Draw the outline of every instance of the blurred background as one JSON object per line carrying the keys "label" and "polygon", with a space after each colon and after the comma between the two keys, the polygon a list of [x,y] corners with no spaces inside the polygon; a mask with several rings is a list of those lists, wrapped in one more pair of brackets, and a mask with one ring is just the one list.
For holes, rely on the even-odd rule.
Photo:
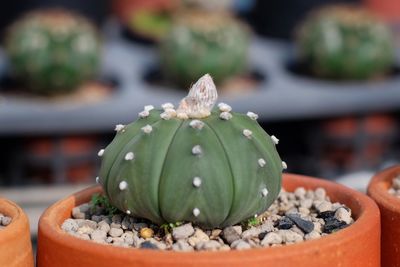
{"label": "blurred background", "polygon": [[206,72],[212,75],[219,89],[220,101],[228,103],[238,112],[256,112],[259,122],[269,134],[280,138],[278,148],[281,156],[289,165],[288,171],[334,180],[364,192],[373,172],[400,162],[399,140],[400,82],[400,2],[392,0],[290,0],[224,0],[220,1],[202,0],[15,0],[3,2],[0,11],[0,32],[2,43],[0,52],[0,196],[9,198],[22,206],[30,216],[32,231],[35,236],[38,217],[47,206],[70,193],[94,183],[100,162],[98,152],[112,140],[116,124],[126,124],[134,120],[145,105],[151,104],[157,107],[166,102],[177,104],[186,94],[191,84]]}

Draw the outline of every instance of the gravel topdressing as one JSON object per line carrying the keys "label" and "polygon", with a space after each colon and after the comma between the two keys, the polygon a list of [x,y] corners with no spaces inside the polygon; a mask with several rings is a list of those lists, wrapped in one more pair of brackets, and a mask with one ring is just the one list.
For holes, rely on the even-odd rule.
{"label": "gravel topdressing", "polygon": [[400,176],[396,177],[392,182],[392,187],[388,189],[389,193],[390,194],[396,196],[400,198]]}
{"label": "gravel topdressing", "polygon": [[5,216],[4,214],[0,213],[0,230],[4,229],[4,228],[10,224],[12,220],[11,217]]}
{"label": "gravel topdressing", "polygon": [[253,219],[240,224],[222,229],[205,230],[190,223],[172,225],[166,225],[159,227],[145,220],[135,218],[124,214],[106,215],[103,208],[87,203],[73,209],[71,218],[64,221],[61,228],[68,233],[79,238],[99,243],[125,247],[182,251],[206,250],[210,251],[223,250],[237,250],[263,247],[287,245],[302,242],[313,239],[317,239],[346,227],[354,222],[350,209],[339,203],[332,203],[323,188],[319,188],[314,191],[299,187],[293,193],[282,191],[278,198],[266,212]]}

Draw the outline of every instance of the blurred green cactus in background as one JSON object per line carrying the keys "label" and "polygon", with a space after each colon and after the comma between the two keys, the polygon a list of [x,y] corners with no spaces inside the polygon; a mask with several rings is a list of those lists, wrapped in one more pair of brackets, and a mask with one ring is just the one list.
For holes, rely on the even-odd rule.
{"label": "blurred green cactus in background", "polygon": [[389,72],[394,62],[394,51],[393,42],[390,30],[387,26],[367,11],[362,8],[355,6],[340,5],[324,7],[311,13],[303,23],[299,29],[297,37],[297,42],[300,61],[308,66],[314,75],[325,78],[336,79],[358,80],[369,79],[381,76]]}
{"label": "blurred green cactus in background", "polygon": [[128,214],[147,219],[159,224],[186,221],[194,222],[205,227],[222,227],[240,222],[263,212],[271,205],[280,192],[282,171],[287,165],[281,161],[276,149],[277,138],[266,133],[257,122],[257,115],[251,111],[246,114],[233,113],[229,105],[220,102],[217,109],[212,110],[218,94],[210,75],[206,75],[193,85],[187,97],[183,99],[176,110],[170,102],[162,105],[163,110],[157,110],[152,106],[145,106],[144,111],[140,112],[138,120],[128,125],[116,125],[117,134],[111,144],[99,153],[102,158],[102,164],[98,180],[113,205]]}
{"label": "blurred green cactus in background", "polygon": [[81,16],[62,9],[49,9],[36,11],[27,14],[12,25],[9,29],[6,38],[6,50],[9,56],[11,71],[15,78],[22,82],[26,88],[33,92],[48,95],[70,92],[77,88],[81,83],[89,79],[93,78],[98,70],[100,62],[100,42],[97,30],[91,23]]}
{"label": "blurred green cactus in background", "polygon": [[217,84],[230,77],[245,71],[247,64],[247,58],[249,43],[249,31],[245,26],[234,18],[225,13],[197,11],[179,13],[176,18],[169,32],[161,43],[160,53],[162,70],[166,77],[170,80],[185,88],[189,87],[192,82],[205,73],[210,73]]}

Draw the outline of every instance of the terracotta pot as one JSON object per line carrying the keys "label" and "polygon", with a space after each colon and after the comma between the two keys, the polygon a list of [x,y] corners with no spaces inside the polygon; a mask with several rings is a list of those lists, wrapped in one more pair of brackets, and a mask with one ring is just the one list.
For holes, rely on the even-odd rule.
{"label": "terracotta pot", "polygon": [[305,266],[309,267],[340,266],[380,266],[380,230],[379,211],[375,203],[365,195],[343,186],[328,181],[285,173],[283,183],[286,190],[291,191],[300,186],[310,189],[321,187],[325,188],[333,201],[338,201],[345,204],[351,208],[356,218],[356,222],[347,228],[323,238],[293,245],[278,247],[237,251],[213,252],[179,252],[148,250],[115,247],[78,239],[62,231],[60,226],[64,220],[70,217],[72,208],[89,200],[94,193],[101,191],[100,187],[93,187],[70,196],[58,202],[46,210],[39,222],[37,267],[57,266],[61,267],[72,266],[76,267],[87,266],[105,267],[110,266],[116,267],[129,266],[172,266],[206,266],[210,267],[217,266],[244,267],[263,266]]}
{"label": "terracotta pot", "polygon": [[6,227],[0,231],[0,266],[9,267],[33,267],[33,260],[32,247],[30,237],[30,231],[28,218],[21,208],[14,203],[4,198],[0,198],[0,213],[1,213],[12,218],[12,222]]}
{"label": "terracotta pot", "polygon": [[396,0],[365,0],[365,3],[367,7],[378,15],[385,19],[389,21],[396,22],[400,22],[400,1]]}
{"label": "terracotta pot", "polygon": [[400,165],[385,170],[375,175],[372,179],[368,187],[368,195],[376,201],[380,209],[381,215],[381,226],[382,231],[381,244],[382,248],[381,252],[382,262],[382,266],[400,266],[400,199],[389,194],[388,191],[394,178],[400,174]]}

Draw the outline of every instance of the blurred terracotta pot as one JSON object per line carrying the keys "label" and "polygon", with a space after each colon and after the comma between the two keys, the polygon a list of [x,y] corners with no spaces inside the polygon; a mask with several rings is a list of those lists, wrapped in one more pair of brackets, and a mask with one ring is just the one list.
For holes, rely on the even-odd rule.
{"label": "blurred terracotta pot", "polygon": [[382,17],[382,18],[392,22],[400,22],[400,1],[396,0],[365,0],[365,3],[367,7],[378,15]]}
{"label": "blurred terracotta pot", "polygon": [[33,267],[33,260],[32,247],[30,237],[30,231],[28,218],[21,208],[14,203],[4,198],[0,198],[0,213],[12,218],[12,220],[10,224],[0,231],[0,266],[9,267]]}
{"label": "blurred terracotta pot", "polygon": [[375,175],[372,179],[368,187],[368,195],[376,201],[380,209],[381,217],[381,226],[382,232],[381,243],[382,249],[381,247],[382,266],[400,266],[400,199],[389,194],[388,191],[394,178],[400,175],[400,165],[385,170]]}
{"label": "blurred terracotta pot", "polygon": [[291,191],[300,186],[310,189],[321,187],[325,188],[331,199],[345,204],[352,209],[356,219],[354,224],[340,231],[320,239],[287,246],[237,251],[213,252],[180,252],[148,250],[115,247],[78,239],[62,231],[60,226],[66,218],[70,218],[72,208],[89,200],[93,194],[101,191],[100,187],[93,187],[70,196],[56,203],[45,211],[39,222],[38,251],[37,257],[38,267],[56,266],[61,267],[72,266],[76,267],[87,266],[105,267],[110,266],[116,267],[129,266],[190,266],[194,267],[199,266],[215,267],[220,266],[240,267],[267,266],[298,266],[316,267],[333,266],[380,266],[380,228],[379,211],[375,203],[365,195],[335,183],[303,176],[289,174],[285,174],[283,184],[286,190]]}

